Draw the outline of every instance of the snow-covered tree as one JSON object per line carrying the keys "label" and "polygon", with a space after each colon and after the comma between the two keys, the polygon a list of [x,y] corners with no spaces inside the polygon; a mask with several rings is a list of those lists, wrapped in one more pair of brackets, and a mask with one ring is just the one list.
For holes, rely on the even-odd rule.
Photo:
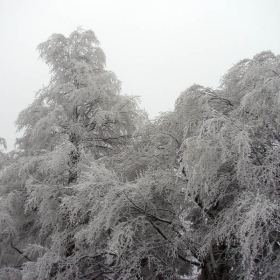
{"label": "snow-covered tree", "polygon": [[[64,203],[64,197],[72,193],[81,173],[90,166],[92,161],[96,161],[103,157],[109,157],[122,150],[131,139],[135,130],[145,118],[145,114],[138,109],[136,97],[121,95],[121,84],[114,73],[105,69],[105,56],[94,33],[90,30],[86,31],[79,28],[71,34],[68,38],[60,34],[54,34],[45,42],[38,46],[40,58],[50,66],[51,80],[49,85],[39,90],[33,103],[20,113],[17,122],[18,130],[24,129],[24,136],[17,141],[18,148],[12,159],[11,164],[2,172],[1,185],[1,243],[1,266],[12,266],[11,274],[15,267],[27,261],[31,262],[25,267],[30,267],[36,263],[41,266],[37,274],[24,267],[24,279],[45,279],[58,272],[52,263],[57,259],[73,255],[72,241],[73,233],[67,230],[69,222],[66,215],[60,209]],[[64,251],[53,255],[50,251],[56,239],[59,244],[56,249],[60,250],[61,246],[65,246]],[[40,259],[46,265],[44,269]],[[48,259],[49,253],[53,256]]]}
{"label": "snow-covered tree", "polygon": [[54,34],[45,42],[39,45],[40,58],[48,64],[52,75],[50,84],[39,91],[35,100],[31,105],[20,113],[17,121],[18,129],[25,129],[24,136],[18,140],[19,147],[31,155],[35,154],[39,151],[55,151],[55,158],[58,159],[57,153],[66,152],[63,161],[69,168],[67,183],[75,181],[77,177],[76,167],[82,152],[91,153],[96,159],[115,152],[123,146],[132,135],[136,125],[135,121],[137,114],[135,104],[135,97],[120,95],[121,85],[113,72],[105,70],[105,56],[93,31],[85,31],[79,28],[67,38],[60,34]]}
{"label": "snow-covered tree", "polygon": [[193,86],[183,93],[177,102],[176,107],[183,107],[186,113],[185,132],[185,138],[181,148],[181,170],[186,179],[184,191],[186,195],[186,203],[190,203],[186,210],[185,219],[192,221],[192,240],[197,244],[197,257],[202,264],[201,279],[279,279],[280,235],[279,229],[280,223],[279,201],[280,189],[279,181],[280,123],[279,107],[280,97],[280,58],[268,51],[257,55],[251,60],[247,59],[241,61],[228,71],[222,79],[221,88],[216,91],[198,86]]}
{"label": "snow-covered tree", "polygon": [[[114,279],[174,279],[196,267],[200,273],[199,279],[279,279],[280,236],[279,170],[279,142],[280,58],[268,51],[256,55],[253,59],[243,60],[230,69],[222,79],[221,87],[217,90],[195,85],[183,92],[176,102],[174,111],[162,115],[153,123],[146,126],[139,135],[135,135],[133,144],[107,162],[107,167],[115,172],[124,182],[102,194],[103,202],[98,204],[98,210],[84,231],[76,234],[77,242],[85,240],[91,245],[94,240],[100,244],[96,236],[107,236],[104,246],[111,253],[105,264],[110,264],[108,274]],[[69,205],[79,197],[75,196],[74,200]]]}
{"label": "snow-covered tree", "polygon": [[67,38],[56,34],[39,46],[41,57],[51,68],[52,78],[49,86],[41,90],[32,104],[20,114],[17,122],[19,129],[25,129],[25,134],[18,142],[18,151],[9,157],[9,163],[1,173],[0,237],[1,245],[1,279],[140,279],[181,279],[185,274],[198,273],[201,280],[236,279],[279,279],[280,235],[279,168],[280,140],[279,118],[280,86],[280,58],[268,51],[258,54],[254,58],[240,61],[223,76],[220,88],[216,90],[194,85],[182,93],[176,101],[174,111],[162,114],[152,123],[138,110],[133,97],[120,95],[120,84],[112,72],[105,71],[105,59],[93,32],[78,29]]}

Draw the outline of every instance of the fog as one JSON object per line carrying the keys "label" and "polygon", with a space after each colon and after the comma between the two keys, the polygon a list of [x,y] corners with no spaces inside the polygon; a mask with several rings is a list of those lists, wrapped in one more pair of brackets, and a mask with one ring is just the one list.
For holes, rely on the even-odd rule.
{"label": "fog", "polygon": [[67,36],[80,25],[85,29],[92,29],[96,34],[107,57],[107,69],[115,72],[122,83],[123,94],[139,95],[142,101],[140,106],[146,109],[152,119],[162,111],[172,110],[175,101],[179,94],[194,83],[216,88],[222,75],[235,63],[244,58],[252,58],[255,54],[265,50],[270,50],[276,54],[280,54],[280,1],[267,0],[225,1],[175,1],[155,0],[151,1],[121,0],[115,1],[98,0],[62,1],[0,0],[0,27],[1,33],[0,56],[1,91],[0,116],[0,137],[5,137],[11,150],[17,133],[14,123],[20,111],[33,101],[35,94],[43,85],[47,85],[50,79],[48,66],[38,59],[37,45],[46,40],[54,33],[61,33]]}

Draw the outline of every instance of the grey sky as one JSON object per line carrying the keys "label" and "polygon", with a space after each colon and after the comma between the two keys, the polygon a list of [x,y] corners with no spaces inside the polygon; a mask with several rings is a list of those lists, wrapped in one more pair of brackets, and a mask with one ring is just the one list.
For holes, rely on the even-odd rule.
{"label": "grey sky", "polygon": [[141,106],[146,109],[152,118],[162,111],[173,109],[174,102],[182,91],[195,83],[215,88],[219,85],[219,79],[233,64],[244,58],[251,58],[257,53],[268,49],[276,54],[280,54],[280,0],[236,0],[228,1],[176,0],[172,1],[158,0],[81,0],[77,1],[47,0],[0,0],[0,27],[1,37],[0,52],[1,96],[0,109],[0,137],[6,138],[11,150],[15,137],[14,123],[19,112],[32,102],[36,91],[49,82],[48,67],[38,59],[37,45],[54,33],[61,33],[67,36],[80,25],[85,29],[92,29],[96,34],[107,57],[107,68],[115,72],[122,83],[123,93],[141,96]]}

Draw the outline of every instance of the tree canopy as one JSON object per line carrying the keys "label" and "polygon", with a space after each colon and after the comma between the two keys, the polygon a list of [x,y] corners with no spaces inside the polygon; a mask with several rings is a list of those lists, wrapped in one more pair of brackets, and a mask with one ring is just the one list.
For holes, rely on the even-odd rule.
{"label": "tree canopy", "polygon": [[160,114],[154,121],[148,120],[146,114],[138,108],[136,97],[121,95],[120,83],[114,73],[105,69],[105,57],[93,32],[77,29],[68,38],[56,33],[38,47],[41,59],[49,65],[52,74],[50,84],[39,91],[33,103],[20,113],[17,121],[18,129],[24,129],[24,136],[17,140],[17,150],[9,154],[1,153],[7,160],[1,160],[1,201],[0,234],[1,250],[0,257],[0,279],[183,279],[188,275],[196,275],[197,279],[279,279],[280,237],[279,168],[280,140],[279,120],[280,84],[280,57],[266,51],[237,63],[221,78],[221,86],[216,90],[198,85],[191,86],[178,97],[173,111]]}

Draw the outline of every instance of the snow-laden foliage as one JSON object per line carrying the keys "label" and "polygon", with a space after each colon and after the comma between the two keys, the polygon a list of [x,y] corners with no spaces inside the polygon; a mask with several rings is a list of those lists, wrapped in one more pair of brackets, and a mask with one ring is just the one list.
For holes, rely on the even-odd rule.
{"label": "snow-laden foliage", "polygon": [[[52,76],[50,84],[39,91],[34,102],[20,114],[17,123],[19,129],[24,129],[24,136],[17,141],[18,150],[8,155],[1,152],[7,159],[1,170],[0,240],[1,244],[0,263],[0,277],[4,279],[55,279],[59,280],[106,279],[124,280],[133,279],[183,279],[184,275],[199,273],[199,279],[253,279],[279,279],[280,235],[280,206],[279,202],[280,150],[279,112],[280,92],[280,58],[268,51],[239,62],[222,77],[220,88],[216,90],[195,85],[182,92],[175,104],[174,111],[161,114],[155,121],[151,122],[137,108],[134,97],[120,95],[120,83],[112,72],[105,70],[105,57],[93,32],[79,29],[67,38],[57,33],[39,46],[40,57],[50,66]],[[6,143],[0,137],[0,144]]]}
{"label": "snow-laden foliage", "polygon": [[185,174],[187,182],[185,189],[186,199],[194,202],[196,206],[195,211],[199,211],[201,218],[198,223],[194,223],[196,242],[201,244],[198,254],[199,259],[204,263],[202,279],[237,279],[278,279],[279,275],[276,271],[276,267],[279,262],[279,243],[280,239],[279,230],[280,223],[279,218],[279,135],[280,58],[275,56],[270,52],[264,52],[257,55],[251,60],[243,60],[233,67],[222,79],[222,85],[219,91],[214,91],[195,86],[183,93],[181,98],[186,104],[185,111],[192,112],[195,103],[200,105],[200,112],[198,116],[192,113],[188,118],[185,124],[186,137],[181,147],[182,159],[181,169]]}
{"label": "snow-laden foliage", "polygon": [[[136,125],[135,120],[137,114],[135,97],[120,95],[120,83],[113,72],[105,70],[105,56],[94,33],[78,29],[67,38],[60,34],[54,34],[45,42],[38,46],[41,59],[50,66],[52,75],[50,84],[39,91],[33,103],[20,113],[17,121],[18,129],[25,129],[24,137],[18,140],[19,148],[23,149],[29,153],[35,153],[39,150],[53,151],[57,145],[64,143],[68,146],[71,142],[77,149],[91,150],[96,158],[101,157],[120,147],[127,139],[131,137]],[[73,150],[73,157],[77,156],[77,152]]]}
{"label": "snow-laden foliage", "polygon": [[1,146],[0,151],[0,171],[1,173],[1,169],[4,168],[5,164],[6,166],[7,154],[6,156],[5,151],[7,148],[7,144],[5,139],[1,137],[0,138],[0,148]]}
{"label": "snow-laden foliage", "polygon": [[[92,162],[103,157],[109,157],[122,150],[131,139],[134,132],[146,118],[145,113],[139,110],[137,106],[137,98],[120,94],[121,90],[120,83],[114,73],[105,69],[105,56],[94,33],[78,29],[67,38],[60,34],[54,34],[45,42],[38,46],[41,59],[49,65],[51,70],[51,80],[49,85],[39,90],[33,103],[20,113],[17,122],[18,130],[24,129],[24,136],[17,140],[17,151],[8,155],[9,161],[2,160],[6,155],[1,151],[1,236],[1,267],[23,268],[22,273],[23,279],[44,279],[60,274],[53,266],[56,259],[58,263],[63,255],[74,255],[74,250],[70,249],[74,234],[67,232],[72,214],[66,214],[63,208],[67,197],[75,194],[75,184],[79,184],[79,178],[92,164]],[[61,274],[66,279],[71,279],[71,272]],[[5,147],[5,140],[0,137],[0,144]]]}

